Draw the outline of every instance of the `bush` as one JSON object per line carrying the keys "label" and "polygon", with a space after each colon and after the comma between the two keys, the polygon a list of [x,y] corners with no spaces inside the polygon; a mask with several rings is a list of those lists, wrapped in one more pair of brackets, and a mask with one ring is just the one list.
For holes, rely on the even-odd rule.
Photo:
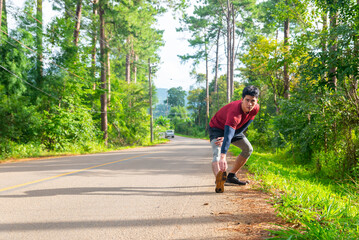
{"label": "bush", "polygon": [[11,141],[15,143],[25,143],[38,140],[40,134],[42,123],[41,115],[36,111],[36,107],[32,106],[28,106],[25,99],[19,98],[20,99],[13,98],[9,98],[5,97],[1,103],[0,112],[0,142],[4,142]]}
{"label": "bush", "polygon": [[77,146],[86,147],[88,143],[94,141],[98,140],[99,133],[96,129],[93,122],[92,117],[89,112],[85,109],[81,108],[76,108],[72,107],[68,109],[59,108],[55,107],[51,112],[44,111],[44,115],[41,139],[42,139],[42,142],[48,150],[64,150],[76,148]]}

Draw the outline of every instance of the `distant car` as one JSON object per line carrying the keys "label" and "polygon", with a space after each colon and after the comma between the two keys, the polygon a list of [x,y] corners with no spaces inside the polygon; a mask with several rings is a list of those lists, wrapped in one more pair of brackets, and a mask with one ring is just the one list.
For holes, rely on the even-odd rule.
{"label": "distant car", "polygon": [[174,138],[174,130],[167,130],[165,133],[165,137],[167,138],[171,138],[169,137]]}

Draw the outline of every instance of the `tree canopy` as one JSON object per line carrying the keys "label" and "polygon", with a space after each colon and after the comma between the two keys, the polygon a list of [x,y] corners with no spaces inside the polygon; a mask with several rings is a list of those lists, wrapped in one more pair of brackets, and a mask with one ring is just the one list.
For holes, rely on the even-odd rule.
{"label": "tree canopy", "polygon": [[168,99],[163,102],[165,103],[166,105],[168,100],[168,104],[172,107],[180,107],[178,106],[184,107],[185,105],[186,90],[185,92],[182,87],[178,87],[176,88],[170,88],[168,91]]}

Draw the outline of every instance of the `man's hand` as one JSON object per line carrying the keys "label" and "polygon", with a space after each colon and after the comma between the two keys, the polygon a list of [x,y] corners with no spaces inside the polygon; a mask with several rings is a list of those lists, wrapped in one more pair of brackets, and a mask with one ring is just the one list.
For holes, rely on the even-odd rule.
{"label": "man's hand", "polygon": [[216,140],[215,144],[218,146],[222,146],[223,141],[224,137],[218,137]]}
{"label": "man's hand", "polygon": [[223,172],[227,170],[227,167],[226,154],[223,154],[222,152],[219,162],[219,167],[220,171],[221,171]]}

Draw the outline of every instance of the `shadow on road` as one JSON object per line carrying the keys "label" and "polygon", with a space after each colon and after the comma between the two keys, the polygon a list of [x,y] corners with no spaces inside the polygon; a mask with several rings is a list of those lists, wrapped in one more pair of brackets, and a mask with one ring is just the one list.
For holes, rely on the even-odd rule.
{"label": "shadow on road", "polygon": [[[106,220],[102,221],[98,220],[70,221],[48,222],[12,223],[0,224],[0,232],[15,231],[37,231],[56,230],[63,229],[61,230],[78,229],[103,228],[119,228],[140,227],[163,226],[180,225],[180,226],[192,224],[204,224],[213,223],[218,218],[223,218],[216,216],[201,216],[197,217],[186,217],[160,218],[138,219],[114,220]],[[230,214],[222,217],[226,218],[230,217],[234,219],[249,218],[257,219],[255,215],[259,214]],[[253,225],[256,222],[252,222]]]}
{"label": "shadow on road", "polygon": [[[18,198],[37,197],[41,197],[63,195],[107,195],[146,196],[174,196],[207,195],[207,194],[212,196],[213,192],[203,191],[198,191],[198,188],[203,188],[214,187],[210,185],[204,185],[202,186],[189,186],[167,187],[93,187],[71,188],[47,189],[35,190],[27,191],[23,194],[13,195],[0,195],[0,198]],[[187,188],[189,190],[194,189],[191,191],[186,191]],[[178,191],[175,190],[178,189]]]}

